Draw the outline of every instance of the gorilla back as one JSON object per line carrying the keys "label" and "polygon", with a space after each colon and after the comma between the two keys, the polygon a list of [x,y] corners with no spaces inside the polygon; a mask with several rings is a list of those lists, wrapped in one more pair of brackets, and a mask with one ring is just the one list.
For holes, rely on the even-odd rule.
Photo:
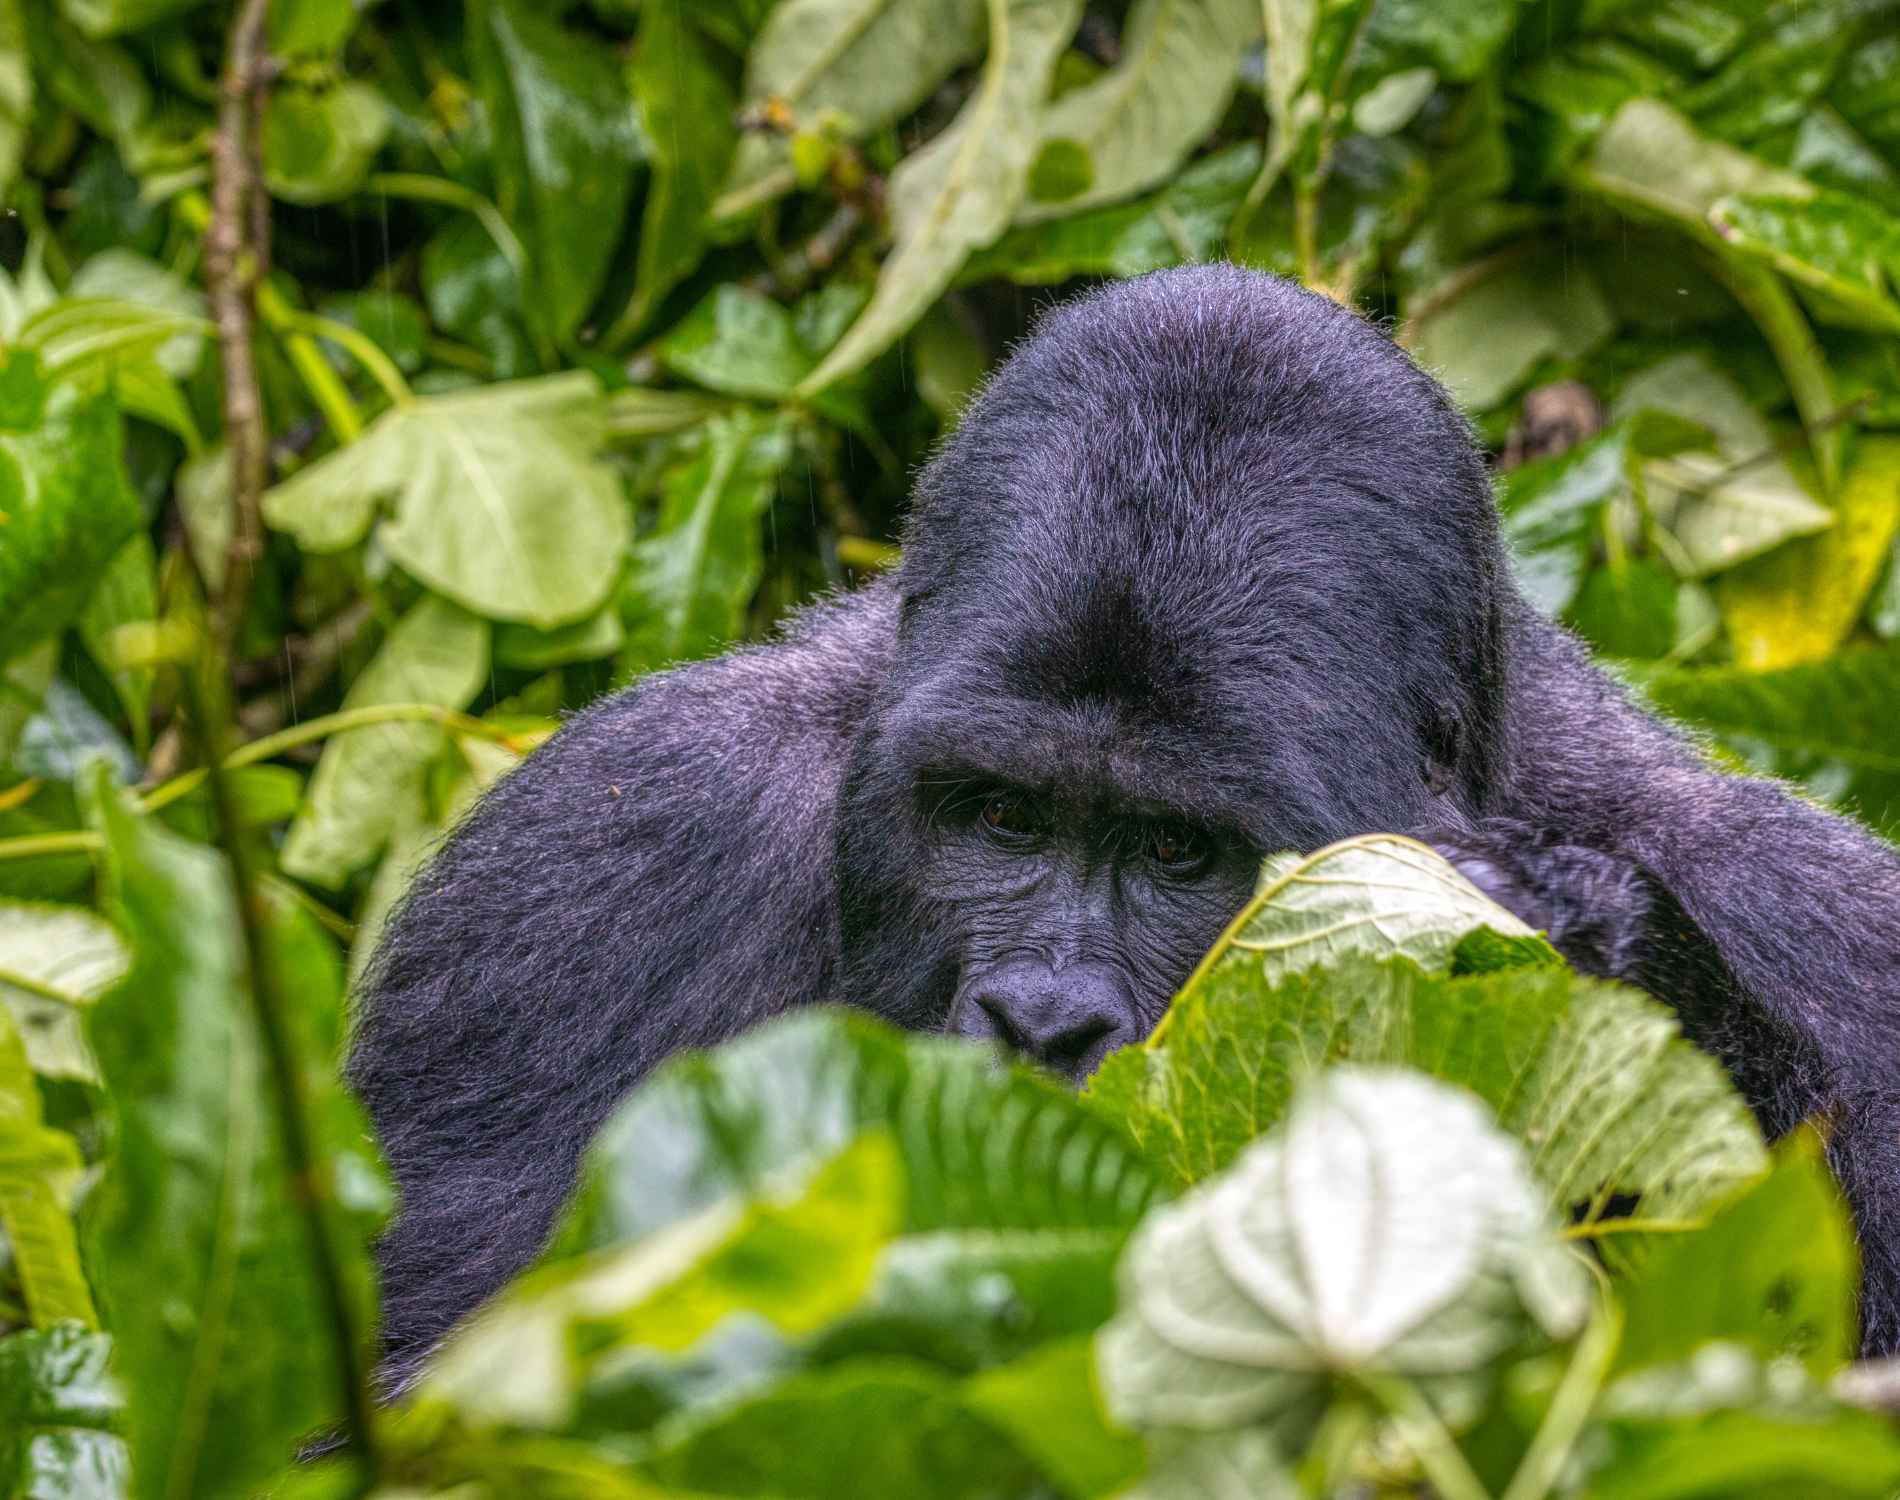
{"label": "gorilla back", "polygon": [[1637,709],[1512,588],[1481,459],[1445,395],[1378,331],[1331,303],[1266,276],[1214,265],[1122,282],[1050,313],[976,401],[920,481],[896,576],[808,610],[779,641],[653,677],[579,715],[481,802],[417,879],[368,971],[350,1068],[397,1174],[402,1210],[382,1245],[389,1375],[400,1384],[446,1330],[538,1252],[593,1129],[654,1061],[801,1004],[848,1001],[905,1025],[997,1038],[1079,1079],[1112,1047],[1139,1039],[1248,893],[1261,855],[1379,829],[1426,836],[1587,970],[1640,982],[1677,1006],[1691,1035],[1726,1061],[1771,1133],[1824,1110],[1863,1241],[1865,1343],[1882,1351],[1900,1342],[1900,862],[1878,841],[1767,783],[1713,774],[1690,743]]}

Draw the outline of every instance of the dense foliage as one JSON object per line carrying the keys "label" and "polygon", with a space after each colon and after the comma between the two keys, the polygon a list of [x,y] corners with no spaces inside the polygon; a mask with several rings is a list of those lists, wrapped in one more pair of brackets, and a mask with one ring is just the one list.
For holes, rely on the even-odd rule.
{"label": "dense foliage", "polygon": [[[1289,1494],[1890,1496],[1900,1484],[1900,1437],[1852,1405],[1877,1379],[1850,1370],[1852,1240],[1806,1136],[1768,1158],[1727,1084],[1642,996],[1583,981],[1416,847],[1380,840],[1280,863],[1148,1046],[1116,1056],[1080,1102],[973,1054],[822,1013],[656,1075],[606,1131],[553,1251],[378,1429],[374,1457],[284,1472],[294,1443],[360,1407],[374,1303],[366,1250],[389,1194],[335,1064],[347,980],[430,839],[572,708],[639,674],[765,630],[801,600],[887,563],[910,472],[1045,292],[1221,254],[1288,273],[1381,319],[1450,385],[1500,459],[1500,499],[1527,590],[1736,760],[1792,777],[1891,834],[1900,819],[1900,5],[1879,0],[598,0],[582,5],[278,0],[248,72],[237,8],[195,0],[0,0],[0,1035],[0,1493],[55,1497],[384,1492],[571,1496]],[[230,394],[261,402],[264,546],[250,565],[247,466]],[[255,275],[255,383],[228,382],[226,289]],[[232,219],[216,189],[255,166],[262,211]],[[255,163],[232,128],[256,104]]]}

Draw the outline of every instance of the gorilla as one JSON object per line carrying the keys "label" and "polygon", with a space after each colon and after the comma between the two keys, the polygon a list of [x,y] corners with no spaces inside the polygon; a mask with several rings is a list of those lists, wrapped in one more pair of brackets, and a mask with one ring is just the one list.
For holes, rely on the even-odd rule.
{"label": "gorilla", "polygon": [[1690,740],[1640,710],[1513,587],[1483,460],[1449,399],[1381,331],[1339,306],[1268,275],[1212,264],[1117,283],[1051,311],[987,384],[919,479],[895,575],[808,608],[777,640],[649,677],[577,715],[476,806],[417,877],[366,973],[348,1070],[393,1164],[401,1210],[383,1240],[385,1375],[399,1389],[449,1328],[539,1252],[592,1132],[655,1062],[800,1005],[849,1002],[906,1027],[998,1040],[1076,1081],[1152,1028],[1177,988],[1250,895],[1262,856],[1380,829],[1425,837],[1586,971],[1639,983],[1678,1008],[1689,1036],[1726,1062],[1770,1135],[1820,1114],[1863,1244],[1865,1348],[1900,1348],[1900,859],[1878,840],[1769,782],[1715,772]]}

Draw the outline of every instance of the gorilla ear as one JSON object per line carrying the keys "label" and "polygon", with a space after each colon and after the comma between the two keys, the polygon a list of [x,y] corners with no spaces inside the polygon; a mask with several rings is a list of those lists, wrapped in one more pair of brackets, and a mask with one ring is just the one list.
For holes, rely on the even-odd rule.
{"label": "gorilla ear", "polygon": [[1462,723],[1458,716],[1439,709],[1429,709],[1422,725],[1425,754],[1423,774],[1426,785],[1435,796],[1450,795],[1465,782],[1465,737]]}

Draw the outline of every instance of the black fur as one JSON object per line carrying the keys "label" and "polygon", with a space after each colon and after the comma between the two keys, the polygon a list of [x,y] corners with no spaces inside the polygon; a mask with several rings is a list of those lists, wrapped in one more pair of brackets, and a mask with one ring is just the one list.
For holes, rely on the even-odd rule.
{"label": "black fur", "polygon": [[[1771,1131],[1823,1111],[1863,1238],[1867,1347],[1900,1346],[1900,1092],[1894,1072],[1900,971],[1900,861],[1874,838],[1765,782],[1715,775],[1689,741],[1632,706],[1510,583],[1485,472],[1460,416],[1383,334],[1332,304],[1265,275],[1204,266],[1124,282],[1054,311],[990,383],[922,479],[896,577],[809,610],[779,641],[653,677],[581,714],[485,798],[417,880],[365,982],[350,1074],[374,1116],[400,1185],[403,1209],[382,1245],[389,1372],[400,1383],[442,1333],[538,1251],[591,1132],[628,1088],[664,1055],[818,999],[858,1003],[911,1027],[1064,1035],[1047,1049],[1074,1073],[1146,1027],[1246,893],[1232,873],[1260,854],[1378,829],[1425,832],[1589,968],[1651,984],[1733,1070]],[[1206,863],[1178,879],[1156,862],[1182,826],[1205,834]]]}

